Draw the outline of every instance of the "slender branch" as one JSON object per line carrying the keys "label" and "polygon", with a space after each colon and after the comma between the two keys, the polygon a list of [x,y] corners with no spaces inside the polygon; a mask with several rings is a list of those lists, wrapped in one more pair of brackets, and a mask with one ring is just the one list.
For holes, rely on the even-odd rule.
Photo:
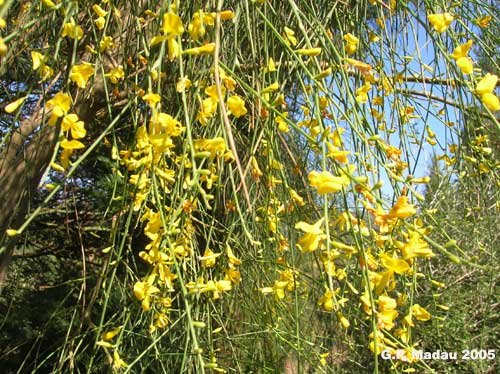
{"label": "slender branch", "polygon": [[218,9],[216,17],[215,40],[214,63],[214,76],[218,98],[221,112],[231,150],[234,155],[237,169],[240,176],[245,199],[246,199],[249,211],[253,210],[248,190],[246,184],[245,179],[233,137],[231,127],[226,110],[221,88],[219,72],[219,61],[220,39],[220,9]]}

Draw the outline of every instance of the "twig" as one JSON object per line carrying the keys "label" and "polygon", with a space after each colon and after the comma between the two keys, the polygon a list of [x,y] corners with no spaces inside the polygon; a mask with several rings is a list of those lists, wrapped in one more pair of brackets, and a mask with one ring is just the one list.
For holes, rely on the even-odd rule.
{"label": "twig", "polygon": [[252,205],[242,169],[232,133],[231,126],[227,114],[222,93],[219,72],[219,60],[220,38],[220,9],[218,9],[216,17],[215,40],[214,63],[214,77],[221,113],[225,127],[230,147],[235,159],[237,169],[241,179],[241,182],[245,198],[246,199],[249,211],[253,211]]}

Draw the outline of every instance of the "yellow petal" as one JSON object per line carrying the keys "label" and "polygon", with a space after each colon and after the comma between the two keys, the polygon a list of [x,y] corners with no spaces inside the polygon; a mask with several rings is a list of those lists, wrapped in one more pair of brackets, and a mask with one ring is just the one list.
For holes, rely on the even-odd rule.
{"label": "yellow petal", "polygon": [[473,65],[471,59],[468,57],[459,57],[456,62],[458,67],[459,67],[462,72],[462,73],[466,75],[471,73],[473,70]]}
{"label": "yellow petal", "polygon": [[31,52],[32,62],[32,68],[33,70],[37,70],[42,64],[44,60],[44,57],[40,52],[34,51]]}
{"label": "yellow petal", "polygon": [[114,346],[111,343],[103,341],[100,341],[96,342],[96,345],[107,348],[111,348]]}
{"label": "yellow petal", "polygon": [[13,229],[7,229],[6,231],[6,235],[10,237],[12,237],[17,235],[20,233],[17,230]]}
{"label": "yellow petal", "polygon": [[500,101],[498,97],[494,94],[489,92],[482,95],[481,98],[482,103],[490,110],[492,111],[496,111],[500,110]]}
{"label": "yellow petal", "polygon": [[430,14],[428,15],[428,19],[431,24],[436,31],[440,33],[446,31],[446,30],[450,25],[454,18],[451,14],[446,12],[447,13],[441,14]]}
{"label": "yellow petal", "polygon": [[213,53],[215,49],[215,43],[208,43],[208,44],[198,47],[187,49],[183,51],[183,54],[192,55],[200,55],[213,54]]}
{"label": "yellow petal", "polygon": [[120,332],[122,327],[120,326],[110,331],[103,333],[102,338],[103,341],[107,341],[112,339]]}
{"label": "yellow petal", "polygon": [[58,164],[54,162],[52,162],[51,165],[52,169],[54,169],[55,171],[62,172],[62,174],[65,170],[65,168]]}
{"label": "yellow petal", "polygon": [[99,17],[94,21],[98,29],[101,30],[105,27],[105,18],[103,17]]}
{"label": "yellow petal", "polygon": [[27,96],[20,98],[8,104],[5,108],[5,112],[9,113],[13,113],[15,111],[22,105],[25,100]]}
{"label": "yellow petal", "polygon": [[182,21],[179,16],[173,13],[170,12],[163,15],[163,23],[162,28],[164,33],[171,36],[177,36],[181,35],[184,31],[184,28],[182,24]]}
{"label": "yellow petal", "polygon": [[150,44],[151,47],[161,43],[162,42],[168,39],[168,36],[166,35],[163,35],[159,36],[155,36],[151,39]]}
{"label": "yellow petal", "polygon": [[220,16],[221,20],[229,20],[234,18],[234,12],[230,10],[220,11]]}
{"label": "yellow petal", "polygon": [[317,193],[322,194],[336,192],[340,191],[345,186],[349,185],[350,181],[348,177],[344,175],[340,177],[334,176],[328,171],[317,172],[319,171],[313,171],[309,173],[308,177],[310,185],[317,188]]}
{"label": "yellow petal", "polygon": [[498,76],[491,74],[488,73],[480,80],[476,87],[475,91],[478,95],[482,95],[486,93],[490,93],[494,90],[498,80]]}
{"label": "yellow petal", "polygon": [[78,65],[74,65],[71,69],[70,74],[70,79],[77,84],[77,86],[84,89],[88,80],[95,72],[93,67],[90,63],[84,62]]}
{"label": "yellow petal", "polygon": [[92,7],[92,8],[99,18],[100,17],[105,17],[107,14],[107,12],[101,8],[98,4],[94,4]]}
{"label": "yellow petal", "polygon": [[296,223],[295,228],[300,230],[306,233],[308,233],[316,235],[322,234],[323,231],[322,231],[321,227],[323,223],[324,219],[325,218],[322,218],[314,224],[312,225],[302,221]]}
{"label": "yellow petal", "polygon": [[381,262],[384,267],[395,272],[399,274],[402,274],[406,272],[410,269],[410,267],[407,262],[402,259],[393,258],[386,254],[381,254],[383,255],[380,255]]}
{"label": "yellow petal", "polygon": [[468,54],[471,47],[473,43],[473,40],[469,40],[468,42],[455,48],[453,52],[452,57],[453,58],[456,60],[457,60],[462,57],[466,57]]}
{"label": "yellow petal", "polygon": [[8,47],[5,43],[3,38],[1,36],[0,39],[0,56],[4,56],[6,55],[8,51]]}
{"label": "yellow petal", "polygon": [[54,8],[56,6],[54,2],[50,0],[42,0],[42,3],[46,6],[50,8]]}
{"label": "yellow petal", "polygon": [[279,90],[280,86],[278,82],[276,82],[264,88],[261,92],[262,93],[267,93],[274,92],[278,90]]}
{"label": "yellow petal", "polygon": [[318,56],[320,53],[321,55],[322,49],[318,47],[317,48],[299,49],[296,50],[297,54],[307,56]]}
{"label": "yellow petal", "polygon": [[426,321],[430,320],[431,316],[429,312],[418,304],[414,304],[411,308],[412,315],[416,318],[415,319],[422,321]]}
{"label": "yellow petal", "polygon": [[246,109],[244,100],[242,99],[238,96],[232,96],[227,99],[227,104],[230,111],[234,116],[238,118],[246,114],[247,113],[247,109]]}
{"label": "yellow petal", "polygon": [[268,63],[266,72],[273,72],[277,71],[275,63],[273,59],[273,58],[270,57]]}
{"label": "yellow petal", "polygon": [[79,141],[75,140],[70,140],[64,139],[60,144],[61,148],[66,149],[81,149],[85,147],[85,145]]}

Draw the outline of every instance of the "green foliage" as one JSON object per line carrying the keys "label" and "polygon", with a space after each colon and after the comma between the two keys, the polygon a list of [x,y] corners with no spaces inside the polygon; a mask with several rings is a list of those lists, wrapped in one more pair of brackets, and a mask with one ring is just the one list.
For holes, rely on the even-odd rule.
{"label": "green foliage", "polygon": [[[382,359],[381,352],[417,348],[432,350],[492,349],[498,344],[498,265],[490,260],[498,256],[499,162],[496,78],[498,38],[492,19],[499,14],[491,2],[307,1],[163,1],[153,0],[101,2],[44,0],[31,3],[0,1],[0,16],[6,18],[0,39],[2,93],[0,164],[0,316],[0,367],[8,373],[217,373],[322,373],[485,372],[496,370],[493,362],[414,362]],[[437,153],[427,181],[421,160],[432,152]],[[470,38],[477,56],[465,49]],[[7,284],[2,282],[13,254]]]}

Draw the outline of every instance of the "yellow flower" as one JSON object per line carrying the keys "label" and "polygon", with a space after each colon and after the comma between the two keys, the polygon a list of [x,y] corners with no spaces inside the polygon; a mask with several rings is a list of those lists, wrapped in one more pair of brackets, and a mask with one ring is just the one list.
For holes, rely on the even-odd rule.
{"label": "yellow flower", "polygon": [[154,93],[149,93],[144,95],[142,98],[152,109],[156,106],[156,104],[160,102],[161,98],[162,97],[158,94]]}
{"label": "yellow flower", "polygon": [[111,83],[116,84],[121,80],[123,80],[125,76],[125,75],[122,64],[117,67],[112,69],[109,73],[105,74],[106,77],[109,77]]}
{"label": "yellow flower", "polygon": [[334,310],[335,309],[334,294],[331,290],[326,290],[324,294],[318,301],[318,305],[321,305],[325,311],[330,312]]}
{"label": "yellow flower", "polygon": [[308,177],[310,185],[317,188],[317,193],[322,194],[336,192],[340,191],[343,187],[348,186],[350,182],[349,178],[345,175],[340,176],[342,177],[333,176],[330,172],[326,171],[319,172],[317,171],[313,171],[309,173]]}
{"label": "yellow flower", "polygon": [[350,323],[348,319],[339,311],[336,314],[339,321],[343,328],[346,329],[350,326]]}
{"label": "yellow flower", "polygon": [[123,359],[122,360],[118,352],[118,351],[115,350],[113,353],[113,367],[118,370],[118,369],[127,367],[128,366]]}
{"label": "yellow flower", "polygon": [[79,141],[75,140],[73,140],[63,139],[60,144],[61,148],[65,149],[66,150],[70,150],[81,149],[85,147],[84,144]]}
{"label": "yellow flower", "polygon": [[244,100],[242,99],[238,96],[232,96],[227,99],[227,103],[229,110],[234,116],[238,118],[246,114],[247,113],[247,109],[246,109]]}
{"label": "yellow flower", "polygon": [[322,53],[322,49],[318,47],[315,48],[299,49],[296,50],[297,54],[307,56],[317,56]]}
{"label": "yellow flower", "polygon": [[51,0],[42,0],[42,3],[46,6],[50,8],[54,8],[56,7],[55,3]]}
{"label": "yellow flower", "polygon": [[351,55],[355,53],[357,49],[359,43],[359,39],[351,33],[347,33],[349,34],[344,35],[344,39],[346,42],[345,48],[348,55]]}
{"label": "yellow flower", "polygon": [[164,35],[156,35],[158,36],[154,36],[150,41],[150,46],[152,47],[163,42],[164,41],[169,39],[168,36]]}
{"label": "yellow flower", "polygon": [[105,26],[105,18],[103,17],[99,17],[94,21],[96,25],[99,30],[103,30]]}
{"label": "yellow flower", "polygon": [[84,62],[79,65],[75,65],[71,68],[70,75],[70,80],[76,83],[79,88],[85,88],[86,85],[89,78],[94,74],[94,68],[90,63]]}
{"label": "yellow flower", "polygon": [[304,200],[294,189],[290,188],[289,187],[289,192],[292,199],[298,206],[304,206],[305,204]]}
{"label": "yellow flower", "polygon": [[69,95],[62,93],[57,93],[52,99],[48,100],[45,107],[48,111],[52,110],[51,117],[49,120],[49,125],[54,125],[59,117],[66,115],[69,110],[71,103],[71,98]]}
{"label": "yellow flower", "polygon": [[24,102],[27,96],[24,96],[12,102],[7,105],[6,106],[4,110],[8,113],[12,113],[18,109]]}
{"label": "yellow flower", "polygon": [[295,36],[295,32],[289,28],[288,27],[284,27],[284,31],[283,36],[285,37],[285,41],[286,41],[288,45],[294,46],[297,44],[297,40]]}
{"label": "yellow flower", "polygon": [[150,275],[146,281],[136,282],[133,289],[135,297],[142,302],[141,304],[144,311],[148,311],[150,308],[150,300],[151,296],[161,291],[157,287],[153,286],[154,281],[155,279],[155,275]]}
{"label": "yellow flower", "polygon": [[392,218],[402,218],[402,219],[410,217],[417,213],[413,205],[408,203],[408,197],[406,196],[400,196],[397,201],[395,205],[392,208],[389,213],[389,217]]}
{"label": "yellow flower", "polygon": [[176,84],[176,91],[180,93],[186,91],[184,90],[189,90],[190,86],[191,88],[192,83],[190,79],[186,77],[182,77],[184,78],[179,78]]}
{"label": "yellow flower", "polygon": [[68,22],[63,25],[62,37],[68,36],[73,39],[78,40],[82,39],[84,34],[83,30],[80,25],[75,25],[74,22]]}
{"label": "yellow flower", "polygon": [[241,264],[241,260],[235,256],[230,246],[228,245],[226,245],[226,249],[229,262],[231,266],[237,266]]}
{"label": "yellow flower", "polygon": [[473,43],[473,40],[468,40],[466,43],[459,46],[455,48],[452,54],[452,59],[453,57],[456,61],[457,60],[462,57],[466,57],[468,54]]}
{"label": "yellow flower", "polygon": [[0,37],[0,56],[5,56],[7,54],[8,50],[8,48],[4,41],[3,37]]}
{"label": "yellow flower", "polygon": [[230,10],[225,10],[220,12],[220,16],[221,20],[230,20],[234,18],[234,12]]}
{"label": "yellow flower", "polygon": [[409,239],[407,243],[401,244],[397,243],[397,246],[400,247],[403,258],[406,260],[417,257],[429,258],[435,256],[435,255],[429,247],[428,243],[422,239],[420,233],[413,230],[409,232]]}
{"label": "yellow flower", "polygon": [[75,114],[69,114],[64,117],[62,121],[62,130],[65,131],[71,131],[72,138],[75,139],[79,139],[85,137],[86,133],[86,131],[84,127],[84,122],[79,120],[78,116]]}
{"label": "yellow flower", "polygon": [[35,70],[39,69],[44,63],[45,59],[45,55],[44,57],[40,52],[34,51],[31,52],[32,62],[32,69]]}
{"label": "yellow flower", "polygon": [[492,18],[491,16],[487,15],[477,19],[474,21],[479,27],[484,28],[488,27],[489,24]]}
{"label": "yellow flower", "polygon": [[352,152],[348,151],[340,150],[335,147],[330,143],[326,143],[328,150],[327,156],[336,160],[337,162],[345,164],[348,163],[348,158],[347,156]]}
{"label": "yellow flower", "polygon": [[495,75],[488,73],[479,81],[476,87],[475,92],[480,96],[486,93],[490,93],[495,89],[498,79],[499,78]]}
{"label": "yellow flower", "polygon": [[199,10],[201,11],[194,13],[191,23],[188,26],[188,31],[193,41],[195,41],[204,36],[206,32],[206,29],[204,24],[203,15],[203,11]]}
{"label": "yellow flower", "polygon": [[380,311],[386,311],[394,309],[398,306],[396,300],[390,297],[382,295],[377,301],[377,304]]}
{"label": "yellow flower", "polygon": [[261,90],[261,94],[269,93],[274,92],[278,90],[279,90],[280,86],[278,82],[275,82]]}
{"label": "yellow flower", "polygon": [[164,14],[163,18],[163,22],[162,29],[164,33],[170,37],[174,37],[179,36],[184,32],[184,28],[182,24],[182,21],[179,16],[171,12],[169,12]]}
{"label": "yellow flower", "polygon": [[39,52],[33,51],[31,53],[31,58],[33,65],[33,70],[38,70],[38,72],[43,80],[44,80],[51,77],[54,73],[54,72],[51,67],[50,67],[46,65],[45,64],[46,57]]}
{"label": "yellow flower", "polygon": [[204,252],[203,255],[198,258],[201,262],[203,267],[208,268],[215,266],[217,257],[218,257],[222,254],[220,253],[215,253],[210,249],[207,248]]}
{"label": "yellow flower", "polygon": [[252,170],[252,178],[257,181],[263,176],[263,174],[261,170],[255,157],[252,156],[251,160]]}
{"label": "yellow flower", "polygon": [[389,309],[391,310],[386,310],[379,312],[377,320],[377,327],[381,329],[390,330],[395,326],[394,321],[397,317],[399,313],[395,310],[393,309]]}
{"label": "yellow flower", "polygon": [[407,262],[401,259],[394,258],[384,253],[379,256],[380,257],[382,266],[396,273],[401,274],[402,274],[406,272],[410,269],[410,267]]}
{"label": "yellow flower", "polygon": [[151,135],[163,133],[169,136],[174,137],[181,135],[185,129],[179,121],[175,119],[171,116],[165,113],[161,112],[159,113],[154,113],[151,119],[149,126],[149,131]]}
{"label": "yellow flower", "polygon": [[491,93],[486,93],[481,96],[481,100],[484,105],[490,110],[492,111],[496,111],[500,110],[500,101],[498,97],[495,94]]}
{"label": "yellow flower", "polygon": [[180,47],[177,41],[173,38],[169,38],[168,41],[168,57],[170,61],[172,61],[179,56],[180,52]]}
{"label": "yellow flower", "polygon": [[273,72],[277,71],[277,69],[274,61],[272,57],[270,57],[268,61],[267,68],[266,66],[265,72]]}
{"label": "yellow flower", "polygon": [[473,43],[473,40],[469,40],[468,42],[459,46],[455,48],[451,56],[455,59],[457,64],[461,70],[463,74],[469,74],[473,71],[473,67],[471,59],[467,56]]}
{"label": "yellow flower", "polygon": [[212,158],[223,155],[226,149],[226,143],[222,137],[218,137],[210,139],[198,139],[194,141],[195,150],[206,151],[210,153],[209,157]]}
{"label": "yellow flower", "polygon": [[104,36],[100,42],[99,45],[99,50],[100,52],[104,52],[105,50],[110,49],[114,47],[114,42],[112,37],[110,36]]}
{"label": "yellow flower", "polygon": [[418,304],[414,304],[411,308],[411,313],[417,320],[422,321],[426,321],[430,320],[431,316],[429,312]]}
{"label": "yellow flower", "polygon": [[60,156],[61,165],[56,164],[58,163],[53,162],[51,165],[54,170],[61,172],[63,172],[69,167],[70,163],[70,159],[74,152],[74,150],[72,149],[63,149]]}
{"label": "yellow flower", "polygon": [[6,235],[10,237],[11,237],[15,236],[19,234],[18,230],[12,229],[7,229],[6,231]]}
{"label": "yellow flower", "polygon": [[500,110],[500,102],[497,96],[493,92],[495,88],[499,78],[495,75],[487,73],[479,82],[476,87],[475,91],[480,97],[482,102],[489,110],[494,111]]}
{"label": "yellow flower", "polygon": [[456,60],[457,65],[460,69],[462,72],[462,73],[466,75],[471,73],[473,70],[473,65],[471,59],[468,57],[462,57]]}
{"label": "yellow flower", "polygon": [[368,39],[370,43],[377,42],[381,39],[380,38],[377,34],[372,31],[369,31],[369,34]]}
{"label": "yellow flower", "polygon": [[275,121],[278,125],[278,130],[282,132],[289,132],[289,127],[285,119],[287,117],[288,113],[289,112],[282,113],[285,118],[278,116],[275,119]]}
{"label": "yellow flower", "polygon": [[298,245],[300,250],[306,252],[312,252],[316,250],[319,246],[320,242],[326,238],[321,227],[325,218],[323,218],[312,225],[302,221],[298,222],[295,226],[295,229],[299,229],[305,233],[298,241]]}
{"label": "yellow flower", "polygon": [[201,110],[198,112],[197,119],[201,124],[205,126],[207,125],[209,120],[213,115],[216,111],[218,102],[217,99],[214,99],[211,97],[204,99],[202,103],[201,104]]}
{"label": "yellow flower", "polygon": [[430,14],[428,15],[428,19],[431,24],[436,31],[440,33],[444,32],[450,25],[454,18],[450,13],[447,12],[443,14]]}
{"label": "yellow flower", "polygon": [[92,8],[98,17],[106,17],[107,13],[106,11],[101,8],[98,4],[94,4],[92,7]]}
{"label": "yellow flower", "polygon": [[110,331],[108,331],[102,334],[102,338],[100,338],[104,341],[108,341],[112,339],[121,331],[122,327],[123,326],[120,326]]}
{"label": "yellow flower", "polygon": [[187,49],[182,52],[187,55],[202,55],[213,54],[215,49],[215,43],[209,43],[202,46],[188,49]]}
{"label": "yellow flower", "polygon": [[368,100],[368,95],[367,95],[371,88],[371,84],[369,83],[367,83],[357,89],[356,92],[356,96],[355,100],[359,103],[366,103]]}

